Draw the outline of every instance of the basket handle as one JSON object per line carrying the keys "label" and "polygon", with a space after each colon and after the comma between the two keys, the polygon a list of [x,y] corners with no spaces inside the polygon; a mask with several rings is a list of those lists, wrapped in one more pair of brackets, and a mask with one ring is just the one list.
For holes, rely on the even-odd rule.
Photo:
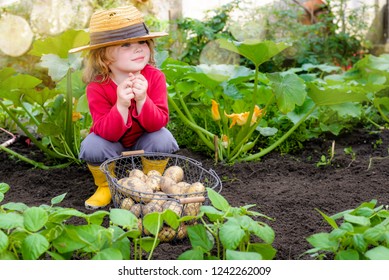
{"label": "basket handle", "polygon": [[132,151],[126,151],[122,152],[122,154],[120,155],[125,156],[140,155],[145,153],[145,151],[143,150],[136,150]]}
{"label": "basket handle", "polygon": [[205,201],[205,197],[204,196],[200,196],[198,197],[190,197],[178,199],[180,200],[178,201],[182,204],[196,203],[203,202]]}

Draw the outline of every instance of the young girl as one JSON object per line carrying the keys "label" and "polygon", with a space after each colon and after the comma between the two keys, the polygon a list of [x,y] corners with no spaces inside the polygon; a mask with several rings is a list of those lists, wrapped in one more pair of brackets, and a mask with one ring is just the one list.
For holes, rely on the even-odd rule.
{"label": "young girl", "polygon": [[169,118],[166,83],[164,74],[154,66],[153,38],[168,35],[163,32],[150,33],[144,23],[141,13],[134,6],[127,6],[94,13],[90,21],[90,45],[69,50],[70,53],[89,49],[84,74],[84,82],[88,83],[86,91],[89,107],[93,122],[90,133],[82,142],[79,157],[87,162],[89,169],[93,175],[97,190],[85,203],[87,209],[97,209],[108,205],[111,201],[111,195],[105,175],[99,168],[102,162],[110,158],[120,155],[123,151],[132,150],[143,150],[147,152],[158,152],[173,153],[179,149],[176,141],[171,133],[166,128]]}

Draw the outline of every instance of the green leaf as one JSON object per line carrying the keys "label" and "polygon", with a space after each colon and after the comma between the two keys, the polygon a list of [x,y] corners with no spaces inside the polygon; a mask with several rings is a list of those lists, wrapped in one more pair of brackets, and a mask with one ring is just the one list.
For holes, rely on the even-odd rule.
{"label": "green leaf", "polygon": [[42,254],[48,250],[50,244],[49,243],[45,237],[39,234],[33,234],[28,236],[23,240],[21,249],[22,255],[24,260],[35,260],[39,258]]}
{"label": "green leaf", "polygon": [[119,250],[115,248],[106,248],[101,251],[96,253],[92,260],[123,260],[123,257],[120,251],[121,250]]}
{"label": "green leaf", "polygon": [[131,212],[127,210],[123,209],[117,209],[115,208],[110,210],[110,214],[109,217],[111,222],[116,225],[129,228],[137,228],[138,222],[136,216]]}
{"label": "green leaf", "polygon": [[226,212],[229,210],[230,206],[227,200],[221,195],[212,189],[211,188],[207,188],[208,197],[214,207],[219,210]]}
{"label": "green leaf", "polygon": [[43,135],[49,136],[56,137],[62,134],[63,130],[63,128],[59,126],[54,123],[42,123],[38,125],[38,132],[42,134]]}
{"label": "green leaf", "polygon": [[199,247],[200,248],[205,252],[210,252],[214,245],[214,241],[215,240],[211,239],[211,235],[208,235],[203,225],[195,225],[193,226],[189,226],[187,229],[188,234],[191,244],[193,248]]}
{"label": "green leaf", "polygon": [[82,62],[82,58],[78,56],[74,55],[70,55],[68,59],[63,59],[53,54],[48,54],[41,57],[41,66],[48,68],[48,73],[53,80],[57,82],[58,82],[64,78],[68,73],[71,74],[71,71],[73,71],[81,68]]}
{"label": "green leaf", "polygon": [[67,194],[68,193],[64,193],[64,194],[59,195],[51,199],[51,205],[53,205],[61,203],[64,199]]}
{"label": "green leaf", "polygon": [[[87,216],[86,218],[90,224],[100,225],[104,222],[104,218],[111,213],[107,212],[109,211],[98,210],[100,211],[96,211],[88,215]],[[78,217],[85,217],[85,214],[80,212],[80,215],[82,215]],[[77,214],[73,214],[76,216],[77,216]]]}
{"label": "green leaf", "polygon": [[204,260],[204,255],[203,251],[199,248],[196,248],[186,251],[180,255],[179,254],[178,260]]}
{"label": "green leaf", "polygon": [[89,106],[87,98],[87,97],[84,93],[79,99],[77,104],[76,111],[82,113],[89,113]]}
{"label": "green leaf", "polygon": [[222,220],[224,215],[224,213],[214,208],[215,207],[205,205],[200,207],[200,211],[206,215],[210,220],[212,222],[214,222],[218,220]]}
{"label": "green leaf", "polygon": [[180,224],[179,219],[180,218],[177,213],[173,211],[170,209],[166,209],[162,214],[162,218],[164,222],[174,229],[176,229],[178,228]]}
{"label": "green leaf", "polygon": [[4,194],[9,191],[10,187],[7,183],[0,183],[0,193],[3,193]]}
{"label": "green leaf", "polygon": [[23,212],[27,209],[30,208],[25,204],[20,202],[16,203],[14,202],[10,202],[3,205],[2,206],[3,209],[11,210],[14,211]]}
{"label": "green leaf", "polygon": [[313,83],[306,83],[309,89],[308,94],[316,104],[320,106],[341,104],[347,102],[359,102],[368,101],[367,95],[362,86],[352,86],[345,84],[340,85],[336,86],[319,87]]}
{"label": "green leaf", "polygon": [[[117,226],[110,226],[109,229],[114,231],[113,232],[113,239],[116,241],[110,246],[119,250],[120,250],[123,259],[130,259],[131,251],[131,243],[129,239],[130,238],[125,237],[126,233],[123,229]],[[140,235],[138,235],[134,238],[136,238]]]}
{"label": "green leaf", "polygon": [[363,237],[367,240],[371,242],[376,242],[380,240],[385,234],[387,232],[386,227],[380,224],[378,224],[378,225],[371,228],[369,228],[363,233]]}
{"label": "green leaf", "polygon": [[302,106],[304,102],[307,94],[305,88],[305,84],[303,80],[293,73],[286,72],[274,73],[268,74],[268,76],[271,81],[271,86],[274,92],[279,110],[284,114],[286,114],[294,110],[296,105]]}
{"label": "green leaf", "polygon": [[157,247],[159,243],[159,240],[157,240],[157,244],[155,245],[154,242],[154,237],[143,237],[142,239],[141,237],[140,245],[143,250],[148,253],[155,248],[156,245]]}
{"label": "green leaf", "polygon": [[269,244],[255,243],[250,243],[248,247],[248,250],[252,252],[256,252],[260,254],[264,260],[273,260],[277,252],[277,250],[273,248],[273,246]]}
{"label": "green leaf", "polygon": [[44,88],[39,90],[33,89],[23,91],[24,95],[23,96],[23,101],[32,104],[36,103],[42,106],[45,106],[45,103],[49,100],[61,93],[54,89]]}
{"label": "green leaf", "polygon": [[317,210],[321,215],[331,227],[335,229],[339,227],[338,226],[335,220],[332,218],[328,216],[324,213],[318,209],[315,208],[316,212]]}
{"label": "green leaf", "polygon": [[307,241],[314,247],[321,250],[325,250],[333,252],[335,252],[338,246],[338,244],[337,242],[330,239],[330,234],[328,233],[319,233],[311,235],[307,239]]}
{"label": "green leaf", "polygon": [[0,231],[0,253],[4,252],[7,249],[9,242],[8,236],[1,230]]}
{"label": "green leaf", "polygon": [[335,260],[359,260],[359,255],[357,251],[352,249],[348,249],[346,250],[342,250],[335,255]]}
{"label": "green leaf", "polygon": [[25,74],[19,74],[9,78],[5,80],[0,83],[0,98],[11,100],[16,106],[20,105],[21,96],[23,95],[26,90],[34,88],[41,83],[41,80],[29,75]]}
{"label": "green leaf", "polygon": [[163,221],[162,214],[158,212],[154,212],[152,213],[146,214],[144,218],[143,219],[143,226],[151,233],[155,236],[158,235],[158,234],[161,229],[163,225]]}
{"label": "green leaf", "polygon": [[379,246],[372,249],[368,250],[365,254],[366,257],[371,260],[389,260],[389,249],[383,246]]}
{"label": "green leaf", "polygon": [[363,226],[370,226],[370,219],[362,216],[357,216],[349,214],[345,214],[344,217],[345,221],[355,224]]}
{"label": "green leaf", "polygon": [[24,221],[24,225],[27,230],[34,232],[38,231],[45,225],[48,220],[48,213],[43,209],[39,207],[32,207],[28,209],[23,213]]}
{"label": "green leaf", "polygon": [[225,248],[227,249],[231,249],[233,250],[237,248],[237,247],[245,236],[245,231],[241,228],[238,220],[234,218],[230,218],[226,223],[222,225],[219,232],[220,240]]}
{"label": "green leaf", "polygon": [[72,217],[83,217],[87,216],[87,215],[75,209],[69,208],[59,208],[54,211],[55,212],[50,213],[49,217],[49,221],[52,222],[56,223],[60,223]]}
{"label": "green leaf", "polygon": [[12,76],[16,73],[15,69],[10,67],[5,67],[1,69],[0,70],[0,85],[2,81],[7,79]]}
{"label": "green leaf", "polygon": [[254,233],[254,234],[262,239],[265,243],[270,244],[274,242],[275,237],[275,233],[273,229],[271,227],[264,223],[261,223],[253,221],[252,225],[251,223],[250,231]]}
{"label": "green leaf", "polygon": [[355,249],[356,249],[360,252],[365,252],[368,246],[368,245],[364,238],[363,234],[354,234],[352,238],[352,244],[353,244]]}
{"label": "green leaf", "polygon": [[234,41],[222,39],[217,40],[220,45],[220,47],[234,52],[239,54],[245,57],[254,63],[256,67],[269,60],[273,57],[281,52],[289,46],[284,43],[276,43],[272,41],[248,40],[241,42]]}
{"label": "green leaf", "polygon": [[262,260],[262,256],[258,253],[254,252],[244,252],[227,249],[226,252],[226,260]]}
{"label": "green leaf", "polygon": [[85,242],[81,240],[76,239],[72,238],[72,232],[65,230],[58,238],[52,241],[52,244],[57,251],[61,254],[63,254],[76,251],[86,246]]}
{"label": "green leaf", "polygon": [[8,251],[4,251],[6,252],[0,253],[0,260],[17,260],[16,256],[10,252]]}
{"label": "green leaf", "polygon": [[0,229],[5,229],[7,230],[15,228],[23,228],[24,224],[23,220],[23,216],[21,214],[10,212],[12,213],[0,213]]}
{"label": "green leaf", "polygon": [[34,41],[33,46],[29,53],[30,55],[41,56],[45,54],[55,54],[62,58],[68,57],[68,51],[72,48],[83,45],[86,45],[89,41],[89,37],[88,33],[82,30],[75,30],[71,29],[64,32],[57,36],[50,36],[43,40],[38,40]]}

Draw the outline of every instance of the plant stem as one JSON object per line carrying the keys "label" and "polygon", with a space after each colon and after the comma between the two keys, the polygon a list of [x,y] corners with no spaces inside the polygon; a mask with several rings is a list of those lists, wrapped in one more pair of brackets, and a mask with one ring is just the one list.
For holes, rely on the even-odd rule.
{"label": "plant stem", "polygon": [[12,119],[17,125],[33,143],[43,152],[49,156],[53,158],[59,158],[61,157],[57,154],[51,151],[44,146],[38,141],[34,135],[28,131],[25,127],[15,116],[0,100],[0,105],[4,110]]}
{"label": "plant stem", "polygon": [[[158,233],[157,233],[154,238],[153,245],[148,257],[148,261],[149,259],[150,261],[153,254],[153,252],[157,245],[158,235]],[[158,220],[157,228],[160,229],[161,227],[161,223],[162,219],[163,218],[159,217]]]}
{"label": "plant stem", "polygon": [[283,136],[270,146],[265,149],[261,150],[261,152],[251,155],[237,161],[249,161],[259,159],[273,150],[277,147],[293,133],[307,118],[318,106],[319,105],[314,105],[295,125],[286,133]]}
{"label": "plant stem", "polygon": [[206,145],[213,151],[214,150],[214,146],[213,143],[202,134],[203,133],[210,137],[212,139],[214,138],[214,134],[213,134],[210,132],[195,124],[188,119],[179,108],[172,98],[169,95],[168,99],[170,103],[173,107],[180,117],[182,121],[191,127],[191,129],[195,131]]}
{"label": "plant stem", "polygon": [[[67,88],[66,92],[67,96],[66,99],[66,103],[67,109],[66,107],[65,126],[65,142],[69,148],[74,146],[72,144],[74,140],[73,133],[72,111],[73,109],[73,101],[72,88],[71,67],[67,72]],[[73,154],[75,153],[74,152],[71,148]]]}
{"label": "plant stem", "polygon": [[23,161],[32,165],[37,168],[44,169],[42,170],[47,170],[53,168],[64,168],[70,165],[70,163],[61,164],[53,166],[47,166],[40,162],[37,162],[26,157],[3,146],[0,146],[0,150],[2,150],[18,158]]}

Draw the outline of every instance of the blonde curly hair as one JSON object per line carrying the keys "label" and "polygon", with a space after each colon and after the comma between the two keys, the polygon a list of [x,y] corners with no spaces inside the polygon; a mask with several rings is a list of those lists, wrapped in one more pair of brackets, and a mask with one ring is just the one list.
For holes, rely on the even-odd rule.
{"label": "blonde curly hair", "polygon": [[[103,48],[94,49],[90,50],[86,58],[85,63],[85,67],[83,73],[83,82],[87,84],[91,82],[101,82],[101,83],[105,82],[109,79],[110,75],[109,63],[113,62],[113,58],[110,56],[110,52],[106,50],[110,47],[101,47]],[[150,51],[150,59],[148,63],[155,66],[154,49],[154,40],[150,39],[146,41],[146,42],[149,47]]]}

